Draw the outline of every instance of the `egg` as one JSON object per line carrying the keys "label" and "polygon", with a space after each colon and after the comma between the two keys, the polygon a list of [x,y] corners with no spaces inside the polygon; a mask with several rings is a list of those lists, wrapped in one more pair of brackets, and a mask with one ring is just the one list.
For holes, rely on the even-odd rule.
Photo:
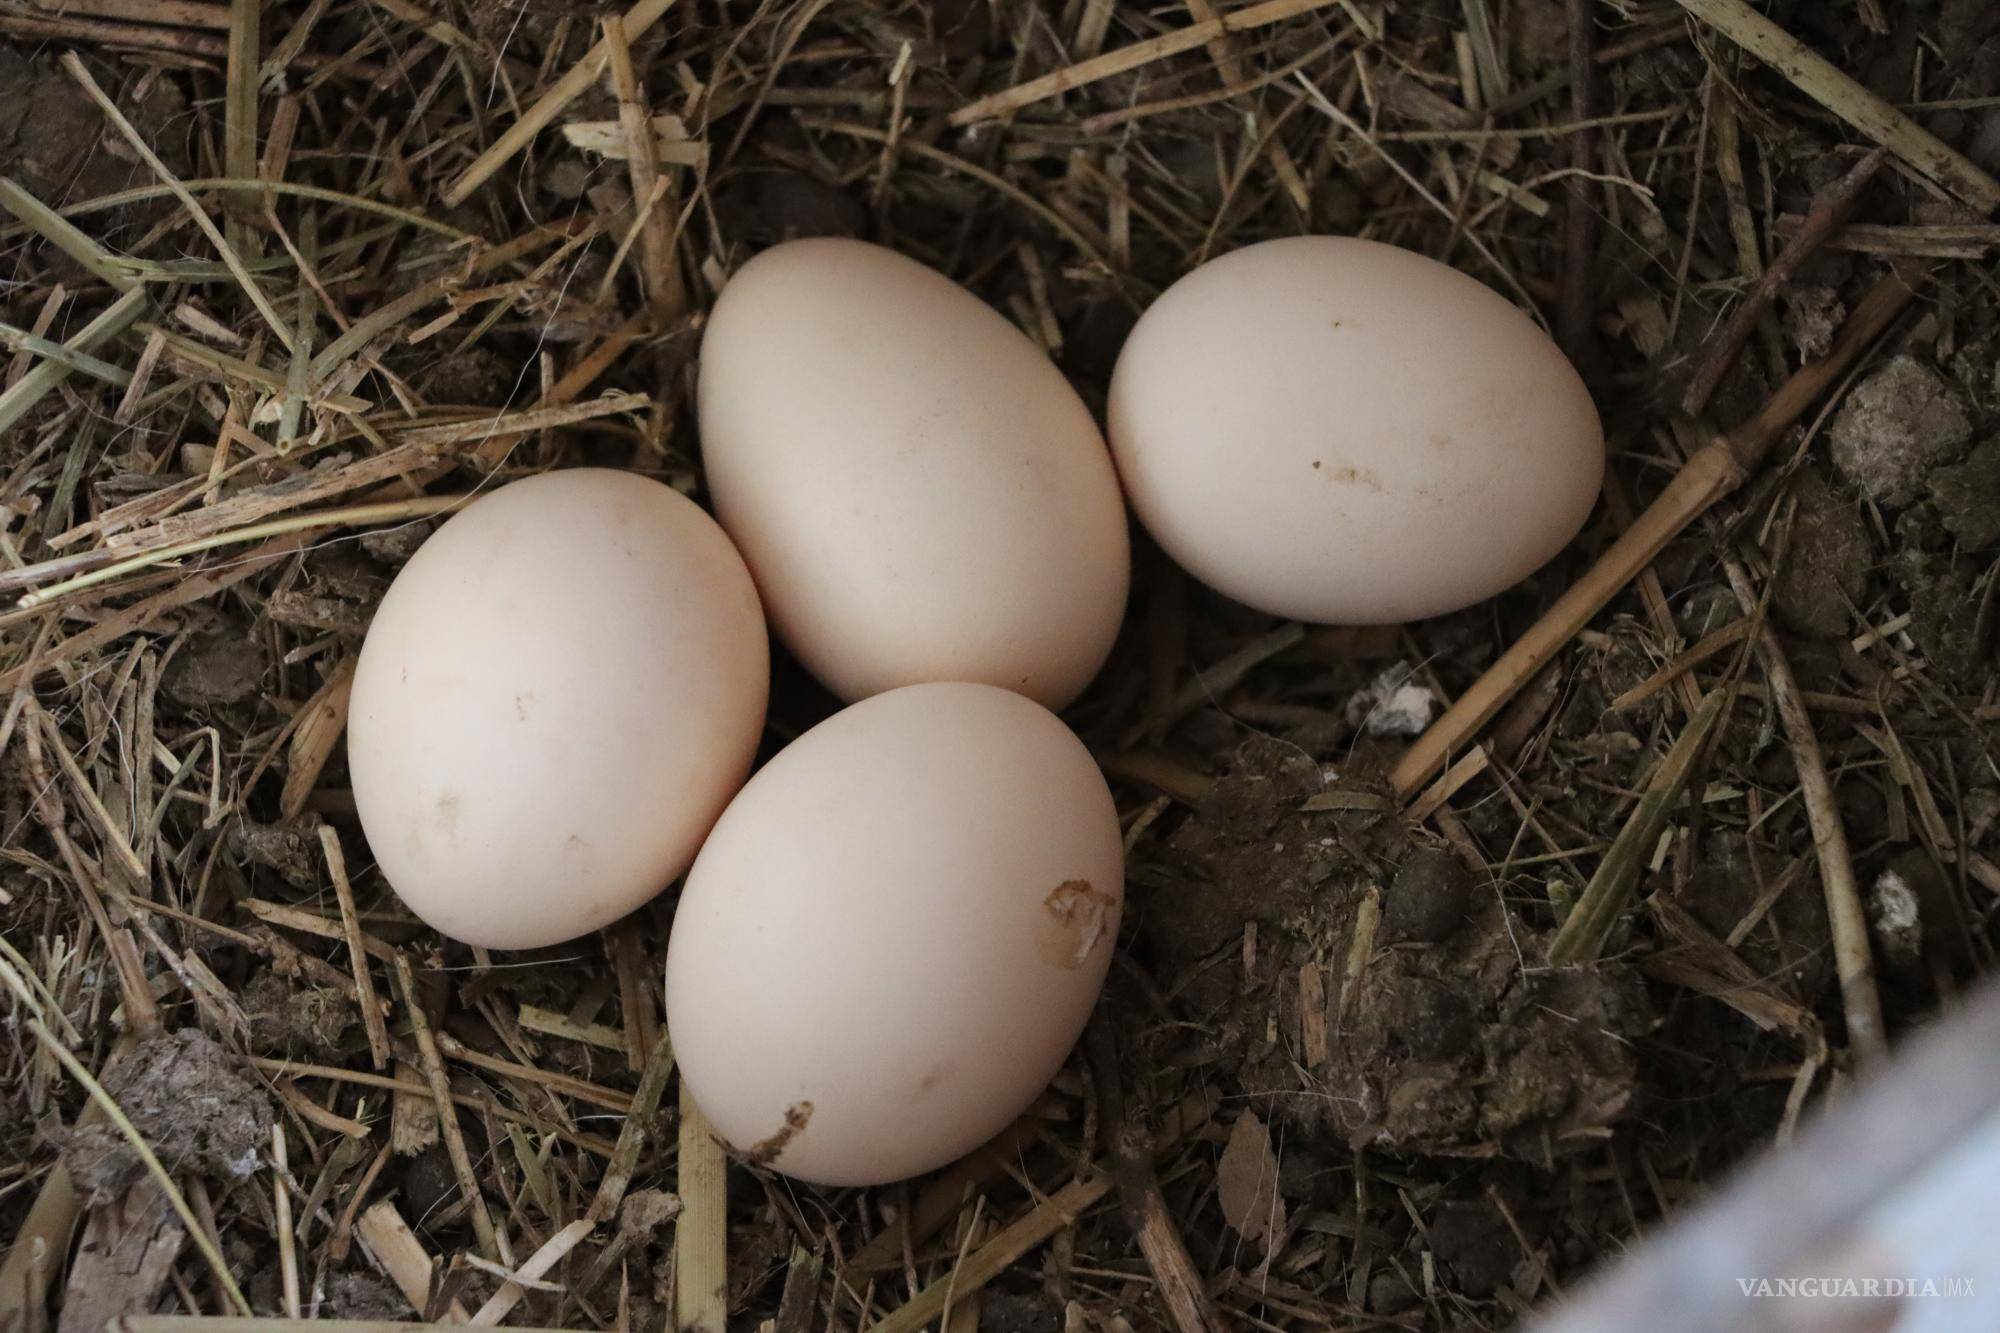
{"label": "egg", "polygon": [[706,832],[747,775],[760,737],[768,692],[769,646],[752,579],[721,529],[696,504],[661,483],[615,470],[577,469],[522,479],[474,502],[441,525],[395,577],[368,631],[352,683],[347,749],[355,802],[370,849],[397,896],[428,925],[461,941],[496,949],[557,944],[608,924],[650,899],[687,868]]}
{"label": "egg", "polygon": [[847,708],[802,735],[756,774],[719,820],[689,874],[675,913],[666,962],[666,1009],[671,1038],[685,1086],[720,1136],[755,1163],[822,1185],[863,1185],[902,1179],[948,1163],[989,1139],[1026,1109],[1058,1070],[1086,1022],[1109,966],[1123,899],[1122,844],[1115,805],[1089,751],[1054,715],[1024,697],[987,684],[938,683],[899,687]]}
{"label": "egg", "polygon": [[1592,508],[1605,466],[1601,423],[1585,385],[1554,343],[1521,311],[1473,278],[1411,251],[1354,238],[1300,237],[1258,243],[1205,264],[1175,282],[1139,320],[1117,361],[1109,393],[1108,436],[1123,486],[1141,523],[1171,558],[1209,586],[1267,613],[1314,622],[1356,625],[1396,623],[1450,612],[1492,596],[1534,572],[1576,535]]}
{"label": "egg", "polygon": [[849,702],[905,684],[944,680],[988,682],[1059,708],[1078,695],[1106,659],[1122,615],[1129,577],[1128,535],[1114,468],[1091,414],[1047,355],[1004,318],[937,272],[882,247],[844,239],[809,239],[782,244],[755,257],[727,282],[708,322],[701,349],[698,408],[702,456],[714,509],[754,574],[775,635],[829,688]]}

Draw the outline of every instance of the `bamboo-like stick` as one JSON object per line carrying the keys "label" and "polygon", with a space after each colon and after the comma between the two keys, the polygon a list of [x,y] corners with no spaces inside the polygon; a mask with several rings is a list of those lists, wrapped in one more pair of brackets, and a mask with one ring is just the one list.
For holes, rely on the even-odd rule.
{"label": "bamboo-like stick", "polygon": [[388,1066],[391,1049],[362,938],[357,910],[337,832],[330,826],[321,824],[319,838],[340,911],[345,941],[348,947],[357,994],[374,1068],[380,1071]]}
{"label": "bamboo-like stick", "polygon": [[[1826,902],[1850,1048],[1863,1067],[1880,1063],[1888,1054],[1883,1015],[1875,978],[1868,929],[1842,818],[1820,745],[1794,674],[1774,633],[1765,625],[1753,640],[1794,758],[1816,850],[1822,889]],[[1740,560],[1725,553],[1723,563],[1734,594],[1747,615],[1758,615],[1761,603]]]}
{"label": "bamboo-like stick", "polygon": [[674,1246],[676,1326],[687,1333],[727,1333],[727,1267],[726,1186],[727,1158],[722,1145],[682,1082],[677,1189],[684,1207],[677,1222]]}
{"label": "bamboo-like stick", "polygon": [[1679,0],[1681,7],[1773,67],[1804,94],[1986,216],[2000,209],[2000,182],[1938,139],[1743,0]]}
{"label": "bamboo-like stick", "polygon": [[1702,350],[1700,366],[1683,395],[1682,409],[1691,415],[1701,415],[1746,342],[1783,287],[1799,269],[1845,222],[1880,166],[1886,150],[1877,148],[1816,196],[1803,224],[1742,300],[1728,322]]}
{"label": "bamboo-like stick", "polygon": [[486,1205],[457,1118],[448,1079],[428,1017],[424,1012],[407,958],[397,952],[393,960],[399,987],[410,1017],[421,1061],[438,1113],[439,1125],[462,1195],[470,1213],[478,1243],[486,1256],[510,1263]]}
{"label": "bamboo-like stick", "polygon": [[1894,271],[1877,282],[1844,323],[1827,355],[1795,372],[1749,423],[1714,440],[1688,459],[1674,479],[1638,519],[1561,598],[1408,748],[1390,774],[1398,799],[1411,799],[1591,618],[1648,565],[1673,538],[1752,473],[1781,433],[1865,351],[1915,296],[1914,288]]}

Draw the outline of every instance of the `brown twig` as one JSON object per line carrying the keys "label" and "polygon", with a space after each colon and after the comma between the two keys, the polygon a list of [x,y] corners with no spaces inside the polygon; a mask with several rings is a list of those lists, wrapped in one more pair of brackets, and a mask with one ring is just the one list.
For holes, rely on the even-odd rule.
{"label": "brown twig", "polygon": [[1729,321],[1708,340],[1699,356],[1698,368],[1683,397],[1682,410],[1690,415],[1700,416],[1757,325],[1778,294],[1802,266],[1847,221],[1863,191],[1885,160],[1886,150],[1878,147],[1815,197],[1805,221],[1738,305]]}
{"label": "brown twig", "polygon": [[[1850,1046],[1861,1066],[1879,1063],[1887,1054],[1883,1015],[1874,973],[1868,930],[1842,817],[1819,741],[1790,664],[1773,631],[1762,625],[1753,641],[1792,751],[1813,836],[1826,903]],[[1722,561],[1734,594],[1748,616],[1761,613],[1760,600],[1741,561],[1725,550]]]}
{"label": "brown twig", "polygon": [[[1587,363],[1592,325],[1593,270],[1598,241],[1598,220],[1592,192],[1596,187],[1597,131],[1593,128],[1580,128],[1570,139],[1572,175],[1567,182],[1567,200],[1564,211],[1564,267],[1557,324],[1559,341],[1571,360],[1581,366]],[[1596,114],[1595,44],[1594,0],[1568,0],[1568,49],[1573,121],[1587,127]]]}
{"label": "brown twig", "polygon": [[1911,119],[1742,0],[1678,0],[1683,8],[1772,66],[1797,89],[1969,205],[1989,216],[2000,209],[2000,181],[1937,139]]}
{"label": "brown twig", "polygon": [[1589,620],[1655,558],[1663,547],[1723,496],[1734,490],[1754,471],[1779,435],[1866,350],[1915,296],[1915,289],[1894,272],[1877,282],[1845,322],[1826,355],[1796,372],[1749,423],[1727,435],[1721,435],[1691,457],[1633,526],[1405,752],[1391,772],[1391,785],[1401,800],[1413,797]]}
{"label": "brown twig", "polygon": [[1161,1192],[1153,1165],[1150,1136],[1125,1101],[1116,1041],[1108,1020],[1100,1014],[1088,1027],[1086,1042],[1100,1105],[1104,1139],[1124,1213],[1152,1273],[1162,1302],[1180,1333],[1220,1333],[1227,1326],[1202,1281]]}

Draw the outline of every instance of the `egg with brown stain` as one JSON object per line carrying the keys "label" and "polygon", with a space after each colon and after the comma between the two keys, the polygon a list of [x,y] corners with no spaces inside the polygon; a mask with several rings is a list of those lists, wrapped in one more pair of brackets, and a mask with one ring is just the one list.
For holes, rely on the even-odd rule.
{"label": "egg with brown stain", "polygon": [[866,242],[823,238],[782,243],[751,260],[725,284],[703,335],[698,400],[703,464],[716,512],[756,577],[775,635],[832,691],[850,701],[905,684],[947,679],[1012,688],[1053,708],[1072,701],[1102,666],[1119,628],[1130,573],[1123,502],[1107,449],[1091,413],[1044,351],[974,295],[916,261]]}
{"label": "egg with brown stain", "polygon": [[1123,903],[1123,857],[1117,809],[1090,752],[1055,716],[1024,697],[989,685],[950,683],[900,687],[851,706],[802,735],[757,773],[721,816],[690,872],[673,920],[666,970],[666,1012],[679,1070],[694,1100],[723,1139],[754,1162],[823,1185],[864,1185],[903,1179],[951,1162],[1002,1130],[1040,1095],[1079,1036],[1105,979]]}
{"label": "egg with brown stain", "polygon": [[1255,244],[1203,265],[1174,283],[1141,318],[1120,354],[1109,392],[1108,434],[1122,483],[1140,522],[1170,556],[1207,585],[1267,613],[1315,622],[1354,625],[1398,623],[1458,610],[1517,584],[1574,538],[1596,502],[1605,463],[1601,422],[1585,384],[1551,339],[1523,312],[1475,279],[1412,251],[1352,237],[1296,237]]}
{"label": "egg with brown stain", "polygon": [[610,924],[659,892],[686,869],[709,827],[744,780],[758,744],[767,700],[769,659],[764,623],[750,575],[718,525],[694,503],[660,482],[615,470],[575,469],[523,479],[479,499],[442,524],[399,572],[370,625],[352,684],[347,749],[356,807],[374,859],[399,898],[428,925],[461,941],[495,949],[556,944]]}

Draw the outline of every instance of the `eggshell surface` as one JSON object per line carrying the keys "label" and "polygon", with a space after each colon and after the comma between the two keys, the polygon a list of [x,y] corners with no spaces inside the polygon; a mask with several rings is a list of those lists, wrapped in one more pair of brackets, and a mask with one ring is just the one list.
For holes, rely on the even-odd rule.
{"label": "eggshell surface", "polygon": [[981,1144],[1023,1112],[1056,1073],[1085,1024],[1106,975],[1124,895],[1119,819],[1105,783],[1085,746],[1045,709],[1013,693],[978,684],[927,684],[896,689],[851,706],[803,735],[758,772],[717,823],[686,881],[669,942],[666,984],[667,1017],[681,1077],[718,1134],[754,1161],[801,1179],[833,1185],[881,1184],[942,1166]]}
{"label": "eggshell surface", "polygon": [[752,580],[723,532],[697,505],[661,483],[622,472],[579,468],[520,480],[476,501],[441,525],[397,575],[370,626],[352,684],[347,750],[356,804],[372,852],[396,894],[424,921],[454,939],[493,948],[532,948],[571,939],[614,921],[657,893],[688,866],[703,836],[746,776],[761,732],[768,691],[769,647]]}
{"label": "eggshell surface", "polygon": [[1073,700],[1102,665],[1118,629],[1128,586],[1129,552],[1123,505],[1107,449],[1088,410],[1046,354],[1004,318],[939,273],[889,250],[857,241],[813,238],[779,245],[754,258],[728,281],[712,313],[702,344],[698,399],[703,461],[716,514],[751,566],[776,636],[828,687],[850,702],[899,685],[941,680],[982,682],[1013,689],[1054,708]]}
{"label": "eggshell surface", "polygon": [[1268,613],[1321,623],[1393,624],[1457,610],[1501,591],[1536,570],[1576,535],[1592,508],[1605,466],[1601,423],[1587,389],[1557,346],[1511,303],[1465,274],[1410,251],[1354,238],[1296,237],[1255,244],[1201,266],[1172,285],[1141,318],[1120,354],[1110,389],[1107,430],[1121,479],[1139,520],[1171,557],[1212,588]]}

